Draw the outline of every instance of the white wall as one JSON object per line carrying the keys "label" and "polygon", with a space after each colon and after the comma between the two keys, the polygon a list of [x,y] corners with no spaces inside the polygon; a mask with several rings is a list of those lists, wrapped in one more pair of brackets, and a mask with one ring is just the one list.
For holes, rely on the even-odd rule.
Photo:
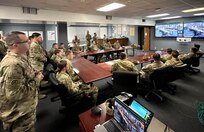
{"label": "white wall", "polygon": [[106,21],[105,16],[93,15],[84,14],[74,13],[59,11],[45,10],[39,9],[37,15],[29,14],[23,14],[22,12],[22,8],[20,7],[1,6],[0,6],[0,19],[7,19],[28,20],[48,21],[56,21],[73,22],[92,23],[98,23],[113,24],[117,24],[136,25],[142,25],[153,26],[155,25],[155,21],[150,20],[146,20],[146,22],[142,22],[142,20],[140,19],[132,19],[116,17],[113,17],[112,20],[107,20]]}

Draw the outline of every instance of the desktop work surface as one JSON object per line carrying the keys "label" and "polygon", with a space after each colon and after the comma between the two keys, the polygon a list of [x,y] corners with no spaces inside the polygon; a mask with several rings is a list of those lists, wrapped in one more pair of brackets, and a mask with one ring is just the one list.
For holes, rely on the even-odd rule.
{"label": "desktop work surface", "polygon": [[[98,106],[101,107],[102,110],[101,115],[94,115],[91,113],[91,109],[87,111],[80,114],[79,116],[80,122],[79,120],[80,131],[83,132],[93,132],[93,129],[94,131],[96,125],[101,124],[102,124],[113,117],[109,116],[108,114],[107,116],[105,103],[102,104]],[[173,130],[169,128],[163,123],[154,117],[153,117],[151,122],[147,130],[147,132],[164,132],[165,130],[169,132],[174,132]]]}
{"label": "desktop work surface", "polygon": [[107,71],[93,63],[83,58],[77,58],[72,61],[73,66],[77,71],[77,73],[82,80],[86,83],[90,83],[104,78],[112,76],[112,73],[108,71]]}

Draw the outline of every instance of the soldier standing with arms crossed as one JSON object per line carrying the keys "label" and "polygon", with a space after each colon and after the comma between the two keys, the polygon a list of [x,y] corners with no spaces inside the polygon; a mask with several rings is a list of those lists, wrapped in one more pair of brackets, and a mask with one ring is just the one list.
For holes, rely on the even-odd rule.
{"label": "soldier standing with arms crossed", "polygon": [[14,132],[35,132],[36,112],[36,107],[38,103],[38,91],[37,87],[38,87],[40,82],[43,78],[42,72],[37,72],[35,73],[28,61],[26,53],[29,49],[28,39],[24,33],[16,31],[17,32],[13,32],[6,37],[6,42],[8,46],[9,51],[0,64],[0,119],[2,120],[4,129]]}

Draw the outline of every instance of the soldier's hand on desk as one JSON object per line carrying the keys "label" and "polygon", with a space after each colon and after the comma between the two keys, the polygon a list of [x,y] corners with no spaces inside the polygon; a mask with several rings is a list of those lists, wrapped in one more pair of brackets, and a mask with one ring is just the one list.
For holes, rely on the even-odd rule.
{"label": "soldier's hand on desk", "polygon": [[43,72],[37,72],[35,77],[40,81],[43,80],[44,76],[42,73]]}

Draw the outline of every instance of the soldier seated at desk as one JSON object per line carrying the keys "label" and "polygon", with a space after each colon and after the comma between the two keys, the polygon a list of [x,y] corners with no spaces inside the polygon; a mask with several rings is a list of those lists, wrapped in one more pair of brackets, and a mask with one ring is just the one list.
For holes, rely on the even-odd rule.
{"label": "soldier seated at desk", "polygon": [[167,49],[167,54],[161,56],[161,60],[164,62],[166,62],[166,61],[171,59],[172,57],[172,55],[171,54],[173,50],[170,48]]}
{"label": "soldier seated at desk", "polygon": [[190,52],[186,54],[179,55],[178,58],[183,61],[186,61],[184,60],[188,59],[192,57],[196,57],[197,56],[196,52],[197,54],[198,50],[196,47],[192,47],[190,50]]}
{"label": "soldier seated at desk", "polygon": [[73,58],[73,52],[70,50],[68,50],[67,52],[66,50],[65,57],[62,59],[67,61],[68,69],[67,67],[67,72],[74,82],[79,80],[79,76],[74,72],[72,62],[71,62]]}
{"label": "soldier seated at desk", "polygon": [[120,49],[121,46],[118,39],[113,45],[113,48],[116,49]]}
{"label": "soldier seated at desk", "polygon": [[52,46],[52,47],[49,52],[49,55],[51,58],[54,53],[57,48],[58,50],[58,44],[57,43],[53,43]]}
{"label": "soldier seated at desk", "polygon": [[80,91],[84,91],[87,96],[91,96],[92,97],[94,102],[97,100],[98,92],[98,88],[96,86],[92,86],[85,84],[81,82],[73,82],[71,78],[68,74],[67,71],[69,67],[68,68],[67,61],[63,60],[62,59],[58,65],[59,71],[60,72],[57,72],[56,78],[58,79],[60,83],[64,84],[70,94],[74,94],[79,92]]}
{"label": "soldier seated at desk", "polygon": [[118,71],[127,71],[134,72],[138,74],[139,72],[137,68],[131,61],[127,60],[127,54],[125,52],[121,52],[123,53],[120,53],[120,60],[119,60],[114,64],[113,64],[111,68],[111,72]]}
{"label": "soldier seated at desk", "polygon": [[[104,44],[104,50],[112,50],[112,46],[110,42],[108,39],[107,42]],[[113,57],[113,53],[105,53],[106,57],[107,60],[114,59],[114,57]],[[110,57],[110,56],[112,56]],[[112,58],[111,57],[112,57]]]}
{"label": "soldier seated at desk", "polygon": [[76,53],[82,52],[82,50],[79,44],[80,43],[74,42],[73,45],[72,50],[75,54]]}
{"label": "soldier seated at desk", "polygon": [[57,65],[62,59],[62,51],[60,49],[56,49],[58,50],[55,50],[54,58],[52,55],[51,59],[53,59],[53,60]]}
{"label": "soldier seated at desk", "polygon": [[178,58],[179,54],[179,52],[175,50],[173,50],[172,53],[172,59],[166,61],[164,65],[165,66],[173,66],[174,67],[183,65],[183,62]]}
{"label": "soldier seated at desk", "polygon": [[163,66],[165,64],[161,61],[160,56],[160,54],[156,53],[154,53],[153,56],[154,62],[150,64],[145,65],[147,66],[142,67],[142,70],[140,72],[140,76],[142,80],[149,80],[149,77],[150,75],[154,70],[159,68]]}

